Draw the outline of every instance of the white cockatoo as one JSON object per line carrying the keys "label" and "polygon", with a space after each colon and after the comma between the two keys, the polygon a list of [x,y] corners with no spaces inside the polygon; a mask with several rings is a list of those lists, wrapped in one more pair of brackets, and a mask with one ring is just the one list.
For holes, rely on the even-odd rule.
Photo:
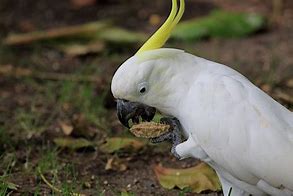
{"label": "white cockatoo", "polygon": [[225,195],[265,195],[288,196],[293,194],[293,113],[277,102],[238,72],[224,65],[207,60],[187,53],[182,50],[161,48],[167,40],[172,30],[182,17],[184,10],[184,0],[180,0],[180,6],[178,10],[177,0],[172,0],[172,10],[167,20],[162,26],[141,48],[135,55],[122,64],[116,72],[112,80],[111,90],[117,102],[118,117],[123,124],[128,126],[128,119],[138,123],[139,117],[150,122],[157,110],[166,115],[174,117],[179,120],[187,140],[174,148],[174,153],[182,158],[195,157],[209,164],[217,172]]}

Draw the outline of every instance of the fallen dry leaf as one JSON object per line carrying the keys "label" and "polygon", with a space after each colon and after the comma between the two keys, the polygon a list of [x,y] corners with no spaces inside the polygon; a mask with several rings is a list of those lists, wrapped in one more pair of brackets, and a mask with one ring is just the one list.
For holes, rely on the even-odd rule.
{"label": "fallen dry leaf", "polygon": [[168,189],[172,189],[175,187],[177,187],[181,189],[188,188],[192,188],[190,189],[194,192],[199,193],[206,190],[217,191],[221,190],[221,186],[218,178],[214,170],[206,164],[204,163],[200,163],[200,164],[194,167],[189,168],[185,169],[181,169],[165,168],[159,165],[155,166],[154,170],[159,182],[164,188]]}
{"label": "fallen dry leaf", "polygon": [[68,148],[74,150],[76,150],[82,148],[90,147],[94,147],[95,145],[94,143],[82,138],[55,138],[54,141],[55,144],[60,147],[64,148]]}
{"label": "fallen dry leaf", "polygon": [[268,84],[264,84],[260,86],[261,89],[267,93],[271,93],[272,89],[272,86]]}
{"label": "fallen dry leaf", "polygon": [[125,171],[127,169],[127,165],[125,161],[121,159],[116,156],[109,158],[107,161],[105,168],[105,170],[123,171]]}
{"label": "fallen dry leaf", "polygon": [[286,81],[286,86],[290,87],[288,88],[293,88],[293,78]]}
{"label": "fallen dry leaf", "polygon": [[96,41],[92,43],[82,44],[73,44],[69,45],[61,46],[61,50],[66,54],[70,56],[75,56],[84,55],[92,53],[96,53],[100,52],[104,49],[105,45],[103,42],[99,41]]}
{"label": "fallen dry leaf", "polygon": [[0,74],[6,76],[10,77],[13,76],[18,77],[16,78],[21,77],[27,77],[32,75],[32,71],[26,68],[16,67],[12,66],[14,65],[8,64],[6,65],[0,65]]}
{"label": "fallen dry leaf", "polygon": [[71,124],[64,122],[59,122],[59,124],[61,128],[63,133],[68,136],[69,135],[71,134],[73,130],[73,126]]}
{"label": "fallen dry leaf", "polygon": [[291,95],[284,92],[280,90],[276,90],[274,93],[274,97],[277,97],[275,98],[280,99],[290,104],[293,104],[293,96],[291,96]]}
{"label": "fallen dry leaf", "polygon": [[[74,128],[72,135],[72,136],[76,137],[80,137],[85,138],[91,140],[97,135],[98,131],[97,127],[92,125],[91,124],[86,118],[84,114],[82,113],[77,113],[73,115],[72,120],[72,124]],[[101,129],[100,131],[100,135],[102,135],[103,131]]]}
{"label": "fallen dry leaf", "polygon": [[135,138],[126,138],[118,137],[114,137],[112,138],[108,138],[105,144],[101,145],[100,148],[101,151],[107,153],[111,153],[122,150],[138,151],[138,150],[142,149],[142,147],[146,145],[146,142],[144,142]]}

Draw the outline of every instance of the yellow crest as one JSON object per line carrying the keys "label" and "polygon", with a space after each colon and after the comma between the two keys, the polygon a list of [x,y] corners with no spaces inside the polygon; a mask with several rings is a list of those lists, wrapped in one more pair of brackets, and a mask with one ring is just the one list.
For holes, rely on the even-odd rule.
{"label": "yellow crest", "polygon": [[178,11],[177,0],[172,0],[172,8],[169,16],[162,26],[150,37],[138,51],[137,54],[146,51],[161,48],[165,43],[168,39],[172,31],[176,25],[177,25],[181,18],[184,12],[185,8],[185,2],[184,0],[180,0],[180,6]]}

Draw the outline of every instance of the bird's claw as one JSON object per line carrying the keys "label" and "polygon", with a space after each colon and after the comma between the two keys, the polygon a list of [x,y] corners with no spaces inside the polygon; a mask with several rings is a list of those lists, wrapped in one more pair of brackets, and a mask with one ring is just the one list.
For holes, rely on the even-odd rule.
{"label": "bird's claw", "polygon": [[163,134],[157,137],[153,138],[152,138],[149,140],[153,143],[159,143],[165,141],[172,141],[173,137],[174,137],[173,135],[173,131],[169,131],[169,132]]}
{"label": "bird's claw", "polygon": [[172,155],[176,157],[177,159],[181,159],[181,157],[176,151],[176,146],[173,145],[171,149],[171,151]]}
{"label": "bird's claw", "polygon": [[160,119],[160,123],[170,125],[170,127],[172,130],[177,129],[181,129],[181,127],[180,123],[178,119],[174,117],[164,117]]}
{"label": "bird's claw", "polygon": [[176,158],[180,159],[180,157],[178,153],[177,153],[175,149],[177,145],[181,143],[181,127],[180,123],[178,119],[173,117],[162,117],[160,121],[161,123],[170,125],[170,129],[169,132],[166,133],[154,138],[151,138],[151,142],[154,143],[159,143],[167,140],[172,142],[172,146],[171,152]]}

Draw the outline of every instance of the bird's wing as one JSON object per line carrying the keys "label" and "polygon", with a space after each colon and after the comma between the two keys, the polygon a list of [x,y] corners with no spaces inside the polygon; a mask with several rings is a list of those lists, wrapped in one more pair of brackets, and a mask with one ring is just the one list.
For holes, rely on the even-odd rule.
{"label": "bird's wing", "polygon": [[210,113],[211,118],[219,119],[217,124],[220,138],[222,133],[223,141],[227,142],[225,146],[214,146],[214,152],[222,154],[222,159],[228,158],[230,160],[224,160],[227,165],[227,169],[237,174],[237,170],[240,169],[238,175],[242,175],[244,180],[249,177],[245,175],[252,175],[259,179],[261,179],[272,185],[277,186],[282,185],[292,190],[293,188],[293,128],[292,124],[293,118],[293,114],[284,107],[251,83],[244,77],[239,74],[234,74],[226,76],[221,76],[213,87],[213,99],[212,104],[218,112]]}

